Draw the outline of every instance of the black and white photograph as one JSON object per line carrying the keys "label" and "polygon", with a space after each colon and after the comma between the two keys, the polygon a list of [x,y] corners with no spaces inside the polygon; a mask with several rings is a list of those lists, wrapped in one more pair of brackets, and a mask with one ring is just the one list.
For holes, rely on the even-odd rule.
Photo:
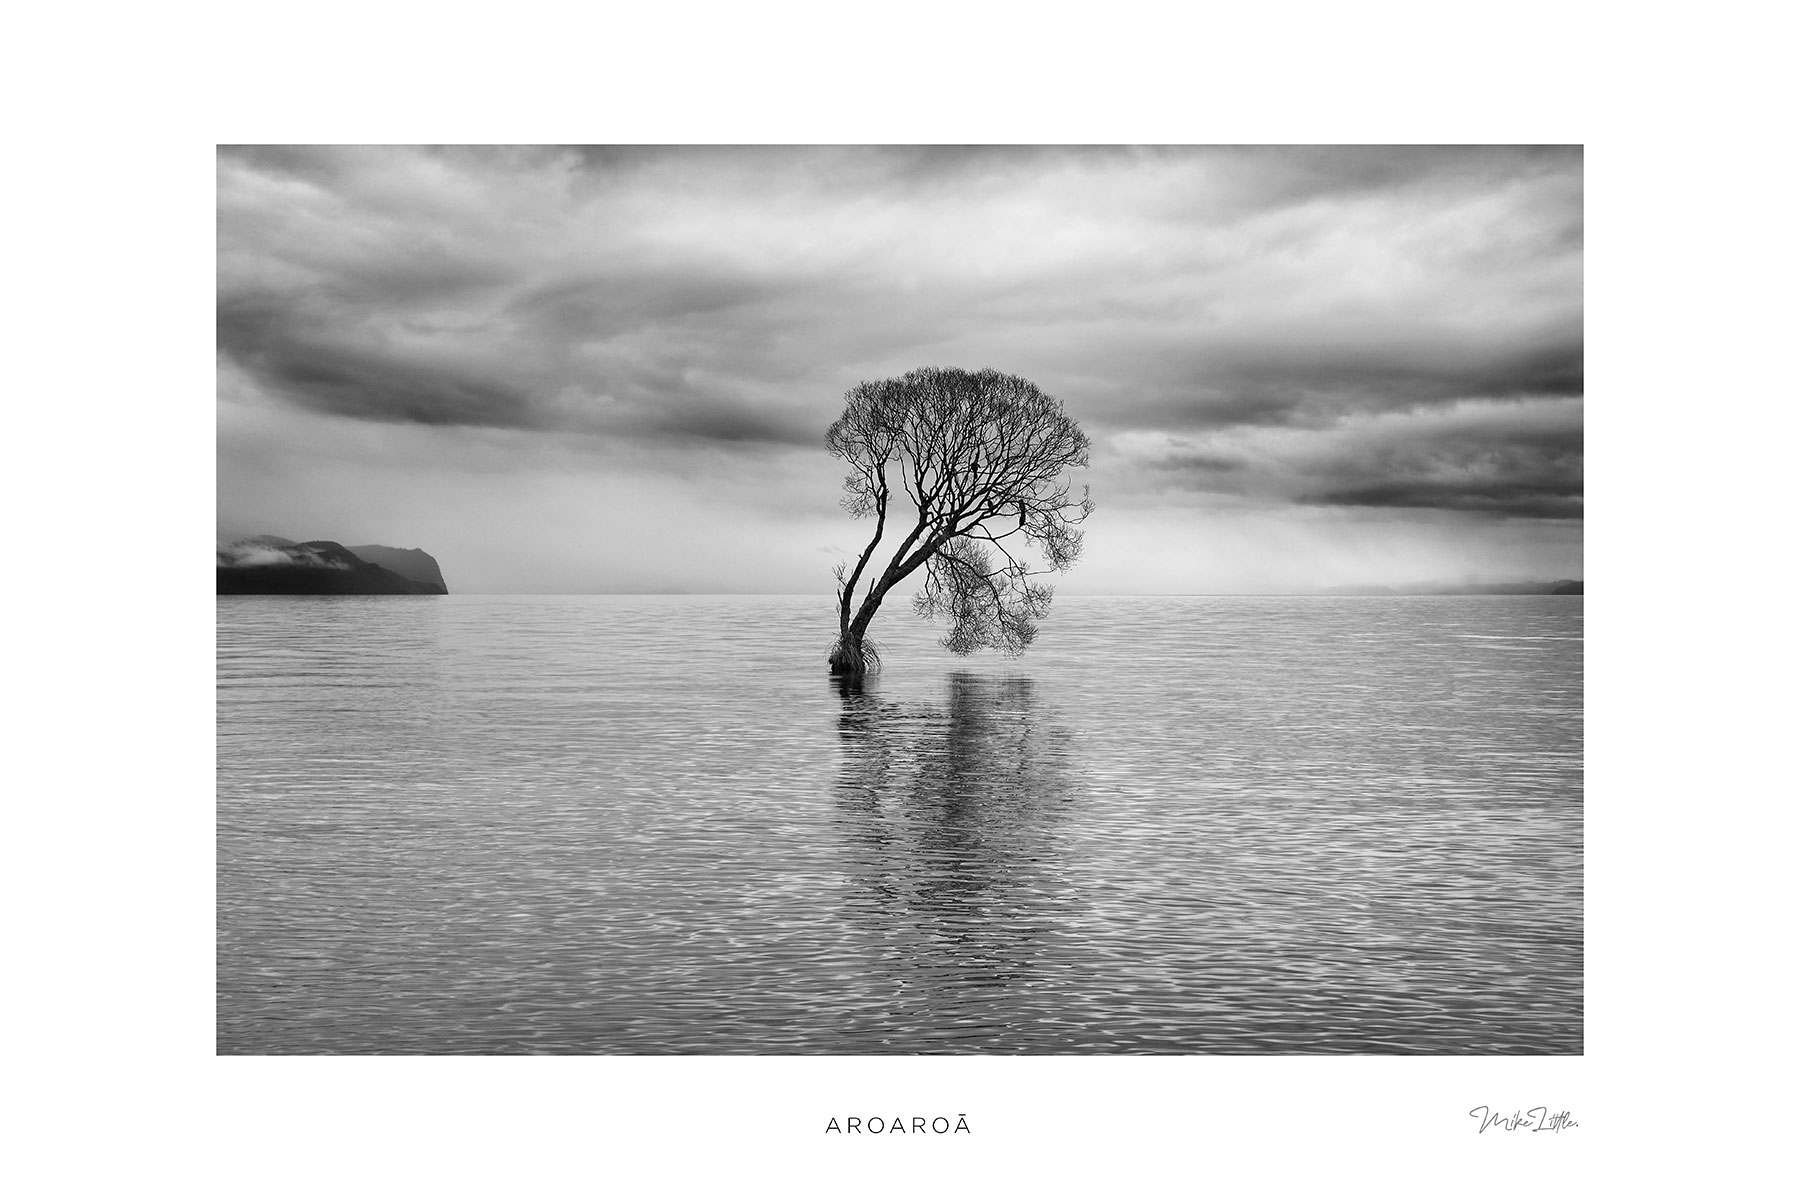
{"label": "black and white photograph", "polygon": [[14,1040],[7,1195],[223,1197],[1391,1197],[1421,1200],[1768,1195],[1782,1176],[1791,893],[1790,298],[1795,274],[1785,35],[1773,7],[1729,1],[1707,12],[1529,0],[1499,10],[1414,3],[1049,7],[980,0],[861,10],[816,3],[438,7],[397,0],[228,8],[175,4],[22,10],[13,23],[9,197],[8,982]]}
{"label": "black and white photograph", "polygon": [[1581,1055],[1583,1040],[1583,156],[1581,146],[227,146],[217,154],[217,1052],[231,1055]]}

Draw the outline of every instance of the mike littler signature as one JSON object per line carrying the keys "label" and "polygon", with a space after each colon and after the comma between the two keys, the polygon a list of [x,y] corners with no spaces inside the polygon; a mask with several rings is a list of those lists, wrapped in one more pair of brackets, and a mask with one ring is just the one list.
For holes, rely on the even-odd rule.
{"label": "mike littler signature", "polygon": [[1534,1107],[1527,1110],[1516,1110],[1510,1115],[1493,1111],[1487,1106],[1480,1106],[1471,1110],[1469,1115],[1479,1121],[1478,1133],[1494,1127],[1508,1131],[1557,1132],[1578,1127],[1578,1123],[1573,1120],[1569,1111],[1553,1112],[1545,1106]]}

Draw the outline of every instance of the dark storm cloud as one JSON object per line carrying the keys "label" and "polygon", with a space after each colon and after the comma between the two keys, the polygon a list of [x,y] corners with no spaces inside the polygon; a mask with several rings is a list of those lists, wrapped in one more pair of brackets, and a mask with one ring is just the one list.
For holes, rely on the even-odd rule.
{"label": "dark storm cloud", "polygon": [[1515,476],[1486,483],[1461,480],[1438,480],[1426,479],[1383,482],[1301,498],[1303,503],[1354,507],[1436,509],[1518,517],[1549,518],[1580,518],[1583,510],[1578,477],[1572,488],[1564,477],[1552,477],[1541,482]]}
{"label": "dark storm cloud", "polygon": [[646,431],[680,437],[691,437],[713,442],[778,443],[809,445],[817,440],[817,431],[810,426],[759,413],[742,407],[721,406],[711,409],[687,404],[662,416],[648,419],[639,427]]}
{"label": "dark storm cloud", "polygon": [[[1582,159],[1579,148],[756,148],[752,147],[322,148],[222,148],[219,158],[219,357],[253,389],[295,409],[388,424],[578,433],[631,445],[816,446],[850,384],[926,364],[999,367],[1039,381],[1101,439],[1126,496],[1142,485],[1284,505],[1402,508],[1559,517],[1580,513]],[[1562,442],[1533,441],[1532,421],[1556,424]]]}
{"label": "dark storm cloud", "polygon": [[1564,519],[1581,517],[1583,510],[1583,436],[1579,425],[1491,431],[1455,431],[1400,440],[1383,446],[1366,457],[1337,464],[1332,484],[1296,497],[1301,503],[1352,507],[1440,509],[1504,516]]}
{"label": "dark storm cloud", "polygon": [[1349,413],[1392,411],[1454,402],[1470,398],[1513,399],[1535,396],[1582,396],[1584,346],[1566,330],[1547,331],[1541,342],[1526,335],[1500,347],[1464,337],[1398,339],[1383,329],[1363,339],[1336,337],[1306,345],[1253,344],[1212,347],[1193,370],[1204,382],[1187,392],[1171,379],[1158,403],[1144,406],[1135,417],[1150,416],[1179,428],[1224,428],[1240,425],[1328,425]]}
{"label": "dark storm cloud", "polygon": [[220,352],[276,392],[298,404],[323,412],[374,420],[407,421],[430,425],[466,425],[519,428],[535,424],[529,394],[501,379],[485,378],[475,369],[432,360],[428,354],[411,353],[387,343],[354,330],[312,314],[280,295],[242,295],[220,300],[216,333]]}
{"label": "dark storm cloud", "polygon": [[1314,506],[1391,509],[1435,509],[1500,517],[1568,519],[1582,516],[1584,434],[1581,401],[1559,396],[1517,401],[1482,401],[1393,413],[1351,415],[1325,430],[1264,428],[1147,439],[1123,446],[1124,456],[1144,467],[1143,484],[1151,488]]}
{"label": "dark storm cloud", "polygon": [[602,277],[590,276],[558,279],[526,290],[510,301],[505,311],[508,318],[536,327],[549,334],[576,341],[604,334],[663,323],[709,318],[773,298],[770,286],[751,279],[701,275],[669,276],[650,274],[627,275],[621,272]]}
{"label": "dark storm cloud", "polygon": [[[1548,331],[1541,342],[1522,335],[1513,345],[1495,346],[1449,335],[1441,339],[1396,340],[1385,330],[1371,333],[1366,340],[1337,336],[1307,344],[1242,343],[1183,347],[1145,363],[1135,373],[1136,390],[1120,404],[1097,414],[1091,423],[1097,429],[1157,428],[1190,431],[1262,426],[1327,428],[1348,414],[1399,411],[1477,398],[1510,399],[1545,396],[1580,397],[1584,391],[1582,343],[1566,331]],[[1108,386],[1101,379],[1089,386]]]}
{"label": "dark storm cloud", "polygon": [[[767,321],[753,310],[780,284],[779,271],[753,272],[684,248],[634,240],[643,192],[615,195],[546,152],[390,151],[296,149],[222,151],[218,347],[222,358],[282,401],[319,412],[374,421],[754,443],[816,441],[816,433],[768,395],[782,372],[741,368],[764,365]],[[631,155],[625,161],[657,165],[658,156]],[[596,191],[583,201],[569,195],[582,187]]]}
{"label": "dark storm cloud", "polygon": [[1250,146],[1221,148],[1217,153],[1236,167],[1232,192],[1246,209],[1263,210],[1361,194],[1392,194],[1410,191],[1453,195],[1475,188],[1505,187],[1523,181],[1564,178],[1580,169],[1582,148],[1571,146],[1508,147],[1504,146]]}

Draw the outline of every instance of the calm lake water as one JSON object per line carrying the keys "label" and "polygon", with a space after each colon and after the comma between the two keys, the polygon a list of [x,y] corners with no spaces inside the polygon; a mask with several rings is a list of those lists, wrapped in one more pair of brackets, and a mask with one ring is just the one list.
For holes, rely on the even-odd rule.
{"label": "calm lake water", "polygon": [[900,602],[876,621],[887,667],[859,694],[844,694],[824,672],[833,618],[829,597],[219,597],[218,604],[218,1051],[230,1054],[407,1053],[1285,1053],[1573,1054],[1582,1052],[1582,597],[1252,598],[1058,598],[1037,645],[1021,660],[951,657]]}

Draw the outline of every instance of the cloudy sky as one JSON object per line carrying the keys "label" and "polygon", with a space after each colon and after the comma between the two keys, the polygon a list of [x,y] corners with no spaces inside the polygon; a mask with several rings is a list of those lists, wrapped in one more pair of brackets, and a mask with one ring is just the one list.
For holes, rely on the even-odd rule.
{"label": "cloudy sky", "polygon": [[1086,555],[1060,585],[1067,592],[1248,592],[1351,585],[1582,577],[1583,167],[1580,149],[1138,148],[338,148],[221,149],[218,160],[218,533],[425,547],[458,592],[828,592],[832,566],[868,533],[836,505],[842,471],[821,440],[851,385],[923,366],[990,367],[1027,377],[1058,398],[1095,441]]}

